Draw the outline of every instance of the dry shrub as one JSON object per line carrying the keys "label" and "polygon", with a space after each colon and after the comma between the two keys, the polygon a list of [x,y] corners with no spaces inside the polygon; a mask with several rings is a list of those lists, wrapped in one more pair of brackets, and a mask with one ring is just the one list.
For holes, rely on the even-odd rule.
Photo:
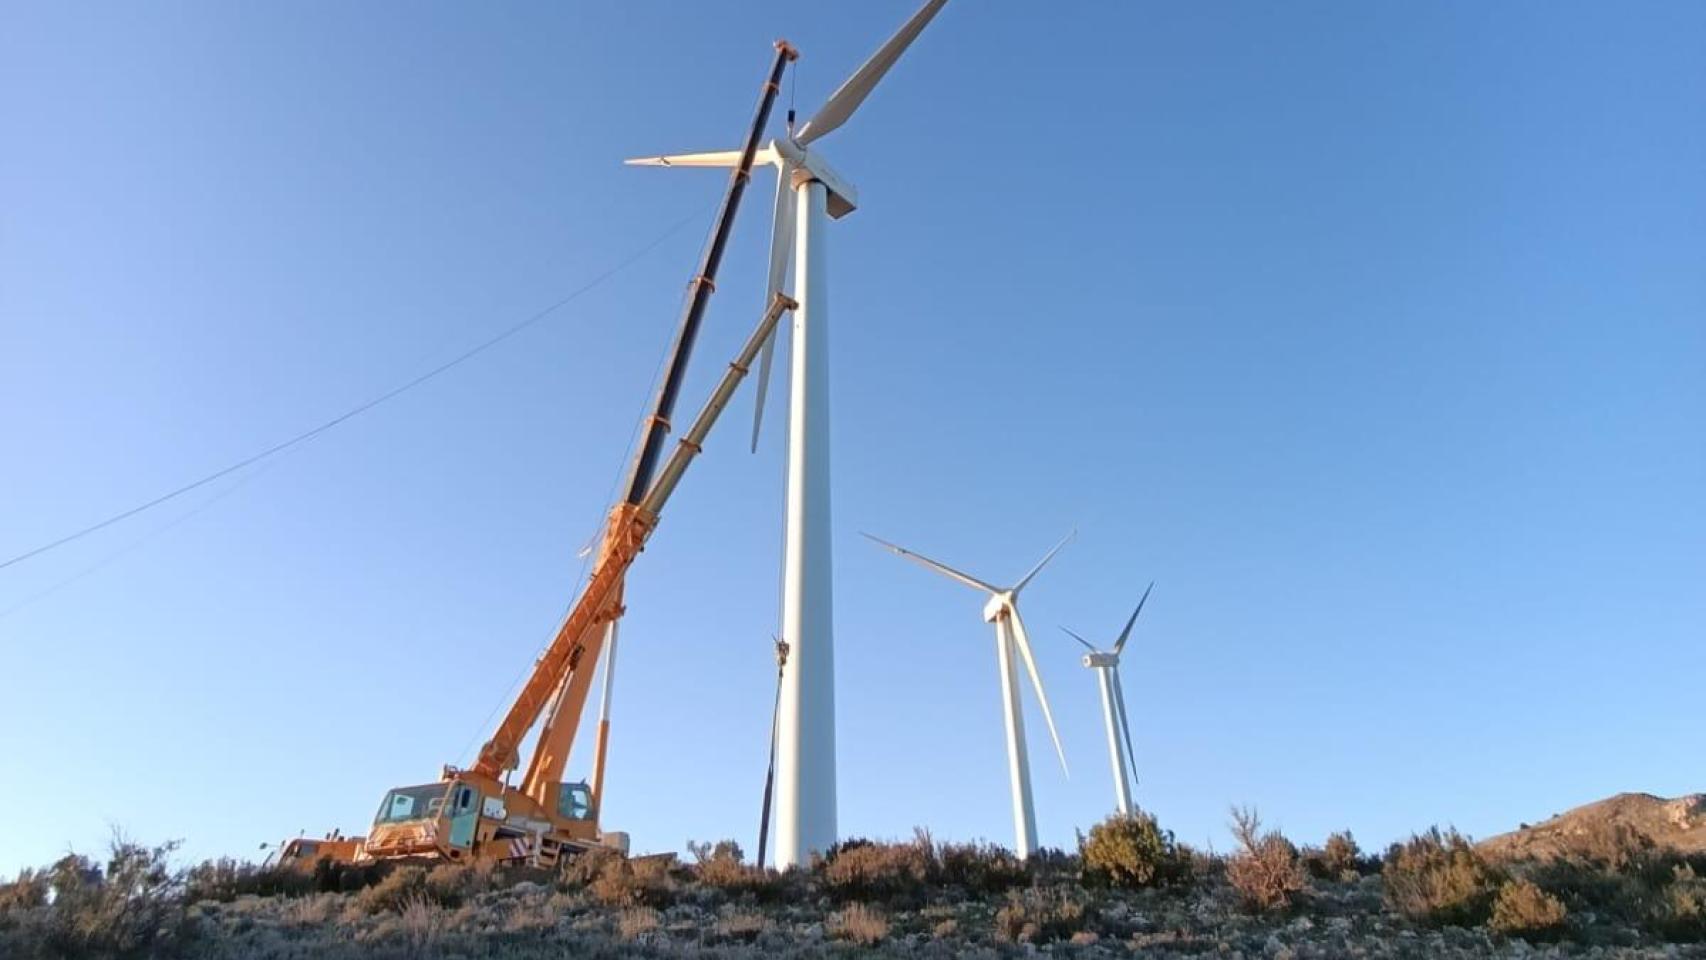
{"label": "dry shrub", "polygon": [[1662,935],[1673,940],[1695,941],[1706,940],[1706,878],[1702,878],[1692,865],[1684,863],[1673,866],[1671,881],[1658,892],[1655,905],[1650,910],[1649,922]]}
{"label": "dry shrub", "polygon": [[497,884],[496,867],[490,863],[464,864],[445,863],[434,866],[426,875],[424,883],[426,895],[435,903],[444,907],[455,908],[479,894],[493,889]]}
{"label": "dry shrub", "polygon": [[848,905],[842,910],[831,917],[828,929],[831,935],[837,938],[868,946],[881,942],[889,935],[890,923],[885,913],[878,908],[862,903],[855,902]]}
{"label": "dry shrub", "polygon": [[21,956],[149,956],[168,953],[185,929],[184,874],[168,865],[177,843],[148,847],[131,841],[115,831],[104,866],[84,856],[71,853],[43,871],[26,871],[6,887],[0,917],[0,933],[16,933]]}
{"label": "dry shrub", "polygon": [[1651,857],[1655,848],[1653,841],[1644,834],[1626,824],[1601,820],[1590,822],[1582,833],[1571,835],[1565,845],[1565,852],[1613,872],[1626,872],[1634,869]]}
{"label": "dry shrub", "polygon": [[1071,888],[1056,887],[1052,888],[1030,888],[1010,893],[1006,904],[998,910],[994,921],[995,935],[998,940],[1019,943],[1042,943],[1068,939],[1087,926],[1091,917],[1082,891]]}
{"label": "dry shrub", "polygon": [[606,848],[593,848],[571,857],[562,863],[559,874],[559,882],[564,886],[570,888],[580,888],[590,886],[611,862],[623,859],[618,851]]}
{"label": "dry shrub", "polygon": [[333,894],[317,893],[292,900],[282,913],[286,923],[297,926],[321,926],[329,924],[342,904],[342,898]]}
{"label": "dry shrub", "polygon": [[382,881],[389,873],[391,865],[381,861],[356,864],[328,859],[321,859],[315,863],[312,873],[314,889],[321,892],[338,892],[351,893],[365,889]]}
{"label": "dry shrub", "polygon": [[935,867],[931,880],[940,885],[958,887],[973,895],[1000,894],[1030,881],[1026,864],[1005,848],[994,844],[972,842],[968,843],[943,843],[935,848]]}
{"label": "dry shrub", "polygon": [[355,898],[356,904],[369,915],[390,912],[401,912],[412,899],[426,896],[426,869],[416,865],[402,865],[394,868],[379,882],[361,891]]}
{"label": "dry shrub", "polygon": [[193,903],[205,900],[229,902],[247,894],[262,897],[281,896],[303,896],[318,890],[314,874],[308,871],[276,866],[262,867],[228,858],[203,862],[186,873],[186,902]]}
{"label": "dry shrub", "polygon": [[1494,902],[1490,923],[1491,929],[1504,934],[1521,936],[1528,939],[1552,939],[1562,931],[1567,912],[1564,903],[1528,880],[1519,879],[1507,882],[1500,887]]}
{"label": "dry shrub", "polygon": [[770,928],[771,922],[762,912],[750,910],[727,909],[719,917],[713,928],[713,933],[718,940],[751,943]]}
{"label": "dry shrub", "polygon": [[693,879],[703,886],[727,894],[737,896],[751,894],[762,900],[776,899],[783,884],[779,874],[743,862],[743,851],[734,840],[724,840],[713,844],[689,842],[688,849],[696,861],[692,869]]}
{"label": "dry shrub", "polygon": [[1454,830],[1442,832],[1436,827],[1401,844],[1394,844],[1388,854],[1382,873],[1386,901],[1391,908],[1412,920],[1438,925],[1475,926],[1487,921],[1500,878],[1466,839]]}
{"label": "dry shrub", "polygon": [[46,871],[37,871],[24,868],[12,882],[0,883],[0,915],[16,912],[21,912],[45,906],[49,900],[50,876]]}
{"label": "dry shrub", "polygon": [[1319,880],[1335,882],[1352,882],[1358,879],[1370,863],[1349,831],[1341,831],[1329,835],[1323,847],[1306,849],[1303,854],[1303,863],[1310,875]]}
{"label": "dry shrub", "polygon": [[653,856],[634,859],[618,857],[606,861],[597,876],[588,887],[589,893],[601,904],[614,907],[649,906],[657,907],[667,905],[674,895],[674,882],[669,872],[674,858],[667,856]]}
{"label": "dry shrub", "polygon": [[937,922],[932,929],[932,938],[938,940],[949,939],[957,936],[959,929],[959,924],[957,919],[950,917]]}
{"label": "dry shrub", "polygon": [[1228,859],[1226,865],[1227,879],[1246,908],[1253,912],[1273,912],[1290,908],[1307,884],[1296,847],[1277,831],[1262,832],[1259,816],[1253,808],[1233,808],[1232,831],[1241,848]]}
{"label": "dry shrub", "polygon": [[910,902],[921,897],[932,871],[934,853],[924,842],[898,843],[875,843],[867,841],[849,841],[839,845],[816,866],[825,891],[842,901]]}
{"label": "dry shrub", "polygon": [[426,895],[416,894],[409,897],[398,912],[398,922],[402,940],[410,956],[419,957],[427,955],[439,938],[444,925],[444,909]]}
{"label": "dry shrub", "polygon": [[1210,849],[1200,849],[1189,844],[1181,842],[1176,845],[1176,856],[1177,868],[1182,878],[1198,884],[1210,884],[1223,876],[1225,871],[1225,859]]}
{"label": "dry shrub", "polygon": [[661,924],[661,918],[658,910],[648,907],[638,907],[623,910],[618,919],[618,934],[624,941],[633,941],[643,935],[657,930]]}
{"label": "dry shrub", "polygon": [[1133,889],[1154,886],[1184,879],[1188,874],[1188,863],[1181,859],[1172,832],[1160,829],[1154,816],[1138,811],[1128,815],[1115,815],[1092,827],[1088,836],[1080,838],[1080,857],[1086,879],[1116,887]]}

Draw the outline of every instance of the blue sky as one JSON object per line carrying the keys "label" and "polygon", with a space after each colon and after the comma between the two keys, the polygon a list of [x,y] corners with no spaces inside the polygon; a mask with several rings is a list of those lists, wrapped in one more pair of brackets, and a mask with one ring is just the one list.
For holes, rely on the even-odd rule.
{"label": "blue sky", "polygon": [[[1159,581],[1124,668],[1140,767],[1139,800],[1185,839],[1224,846],[1227,805],[1250,803],[1301,842],[1347,826],[1371,846],[1439,821],[1484,836],[1617,791],[1693,792],[1706,611],[1706,269],[1705,7],[1691,3],[1018,4],[954,0],[852,122],[821,144],[863,202],[831,235],[841,829],[850,835],[1011,838],[994,655],[978,596],[883,554],[856,534],[867,529],[999,581],[1017,576],[1069,528],[1081,533],[1027,593],[1026,610],[1073,769],[1064,779],[1030,716],[1041,838],[1063,846],[1113,804],[1095,684],[1056,625],[1111,636],[1149,579]],[[362,829],[384,790],[468,760],[572,595],[585,543],[608,503],[723,179],[710,173],[624,169],[623,156],[734,145],[778,34],[804,51],[785,95],[807,113],[911,11],[910,0],[861,3],[390,4],[7,6],[0,58],[0,554],[13,555],[225,465],[366,400],[555,301],[697,212],[689,227],[546,321],[428,384],[258,468],[0,573],[0,783],[50,799],[0,831],[0,870],[97,845],[113,823],[144,839],[185,838],[189,856],[241,853],[299,830]],[[605,822],[649,850],[755,831],[773,680],[782,471],[779,430],[749,455],[742,393],[631,578]],[[767,175],[743,212],[683,404],[694,410],[757,316],[769,191]]]}

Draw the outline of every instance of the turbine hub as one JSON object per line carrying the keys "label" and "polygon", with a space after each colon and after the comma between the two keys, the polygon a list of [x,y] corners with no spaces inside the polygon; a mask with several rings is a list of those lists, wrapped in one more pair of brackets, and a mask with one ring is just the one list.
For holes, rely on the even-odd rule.
{"label": "turbine hub", "polygon": [[772,140],[769,148],[792,168],[792,186],[796,188],[814,180],[823,183],[827,192],[826,212],[832,219],[839,219],[854,211],[857,205],[857,192],[853,185],[832,168],[819,153],[809,150],[789,137]]}
{"label": "turbine hub", "polygon": [[986,622],[995,623],[1007,616],[1013,601],[1013,594],[1010,591],[992,594],[984,608],[983,614]]}

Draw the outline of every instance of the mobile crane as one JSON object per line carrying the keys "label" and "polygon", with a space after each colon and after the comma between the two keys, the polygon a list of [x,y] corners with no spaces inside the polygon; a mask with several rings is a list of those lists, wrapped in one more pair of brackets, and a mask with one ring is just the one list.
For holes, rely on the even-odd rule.
{"label": "mobile crane", "polygon": [[[603,775],[608,738],[608,714],[602,710],[596,740],[591,783],[562,781],[597,664],[607,644],[613,648],[627,573],[657,525],[662,510],[783,313],[798,305],[780,292],[768,303],[757,327],[723,375],[695,420],[660,467],[671,417],[731,227],[787,64],[798,58],[794,47],[780,40],[739,163],[734,170],[670,350],[667,366],[628,476],[625,495],[610,511],[589,580],[495,731],[468,770],[445,766],[436,782],[393,789],[385,795],[367,836],[334,842],[293,840],[281,847],[279,862],[308,867],[318,860],[432,859],[459,862],[506,862],[551,868],[565,858],[595,847],[626,848],[626,835],[601,830]],[[510,785],[509,774],[519,768],[521,742],[543,715],[544,721],[519,787]]]}

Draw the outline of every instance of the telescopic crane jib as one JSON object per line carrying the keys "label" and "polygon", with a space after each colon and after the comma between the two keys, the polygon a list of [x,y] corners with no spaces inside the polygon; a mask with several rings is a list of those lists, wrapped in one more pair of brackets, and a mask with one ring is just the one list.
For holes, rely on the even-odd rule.
{"label": "telescopic crane jib", "polygon": [[[602,714],[594,765],[594,787],[561,781],[598,661],[607,642],[613,644],[628,570],[654,530],[664,506],[785,311],[797,306],[791,298],[775,292],[755,329],[667,460],[663,456],[671,421],[728,238],[786,68],[798,55],[787,41],[779,41],[737,166],[732,170],[710,242],[690,283],[691,292],[670,348],[665,370],[628,475],[624,496],[611,511],[589,580],[495,731],[468,770],[445,767],[438,782],[392,790],[385,796],[368,837],[353,854],[356,859],[422,857],[466,861],[510,861],[550,867],[564,856],[596,845],[625,847],[627,837],[600,831],[603,770],[608,717]],[[301,841],[289,841],[280,862],[311,863],[317,859],[349,857],[349,850],[319,854]],[[544,715],[539,735],[519,788],[508,784],[508,774],[519,767],[521,742]]]}

